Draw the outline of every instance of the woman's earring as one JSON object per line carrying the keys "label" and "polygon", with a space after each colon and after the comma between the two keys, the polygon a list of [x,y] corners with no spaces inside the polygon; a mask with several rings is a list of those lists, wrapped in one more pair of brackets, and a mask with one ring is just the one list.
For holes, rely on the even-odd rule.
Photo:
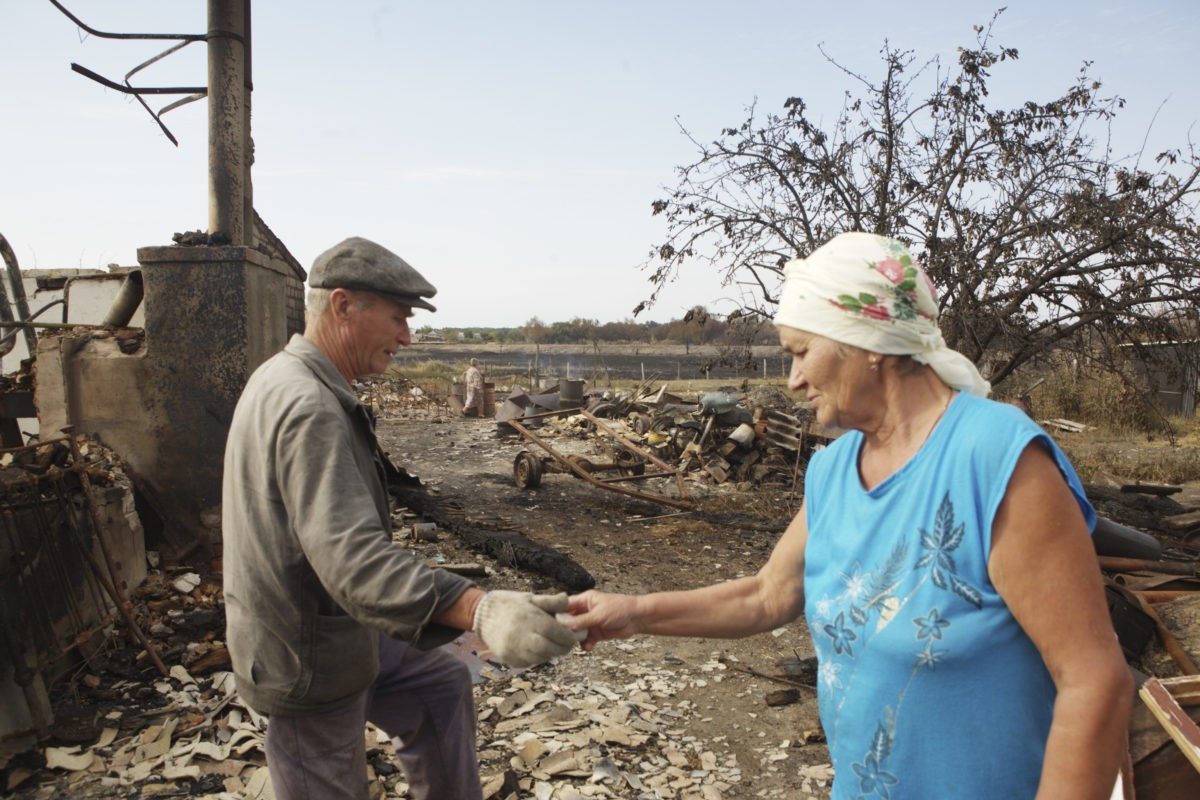
{"label": "woman's earring", "polygon": [[879,368],[879,361],[875,360],[870,363],[870,371],[877,372]]}

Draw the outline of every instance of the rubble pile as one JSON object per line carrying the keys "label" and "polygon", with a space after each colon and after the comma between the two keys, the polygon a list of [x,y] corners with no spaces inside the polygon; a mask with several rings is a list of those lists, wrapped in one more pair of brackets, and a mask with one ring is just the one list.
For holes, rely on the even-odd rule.
{"label": "rubble pile", "polygon": [[445,417],[451,411],[445,399],[400,376],[362,378],[355,382],[355,388],[360,402],[370,408],[377,417],[415,416],[422,417]]}
{"label": "rubble pile", "polygon": [[[722,390],[691,398],[670,394],[665,385],[655,392],[639,387],[631,392],[591,392],[584,396],[582,408],[592,415],[612,422],[620,437],[643,447],[693,481],[713,485],[731,483],[744,492],[766,483],[793,485],[813,449],[828,443],[830,436],[812,429],[810,413],[776,388],[763,386],[747,392]],[[506,419],[534,425],[542,424],[550,431],[572,431],[585,438],[598,428],[586,415],[571,416],[572,409],[563,406],[558,394],[529,395],[518,387],[496,413],[503,433]],[[611,435],[597,436],[598,447],[618,462],[617,467],[631,473],[645,468],[645,461]],[[564,420],[539,419],[546,412],[557,412]]]}
{"label": "rubble pile", "polygon": [[[568,434],[585,439],[596,429],[586,418],[569,416],[573,404],[615,424],[622,435],[643,446],[696,482],[712,485],[729,483],[744,491],[766,483],[791,486],[814,448],[825,445],[831,437],[813,428],[808,410],[775,386],[731,388],[696,396],[675,395],[665,385],[653,390],[645,383],[630,391],[592,390],[576,401],[557,390],[532,394],[518,386],[500,391],[509,393],[496,412],[497,434],[506,437],[515,433],[505,420],[529,421],[533,427],[546,426],[550,435]],[[415,419],[442,424],[455,415],[444,398],[403,377],[390,376],[362,381],[357,385],[359,399],[379,417]],[[598,436],[600,448],[614,459],[628,461],[627,470],[641,468],[641,460],[608,438]],[[537,419],[549,411],[566,416],[565,421]]]}

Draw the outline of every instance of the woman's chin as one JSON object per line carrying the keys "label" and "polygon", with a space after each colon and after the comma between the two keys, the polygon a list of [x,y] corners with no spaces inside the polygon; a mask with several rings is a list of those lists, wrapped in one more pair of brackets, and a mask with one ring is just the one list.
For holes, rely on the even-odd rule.
{"label": "woman's chin", "polygon": [[826,429],[835,429],[839,428],[837,411],[833,409],[828,409],[821,407],[816,410],[814,417],[814,422],[820,427]]}

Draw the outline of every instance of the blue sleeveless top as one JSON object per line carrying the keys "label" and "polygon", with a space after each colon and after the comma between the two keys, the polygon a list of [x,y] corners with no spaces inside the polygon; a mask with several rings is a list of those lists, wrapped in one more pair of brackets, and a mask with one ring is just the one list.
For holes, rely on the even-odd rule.
{"label": "blue sleeveless top", "polygon": [[805,556],[805,613],[819,661],[818,700],[835,770],[833,799],[882,797],[886,800],[1014,800],[1035,797],[1056,691],[1040,655],[993,586],[987,572],[993,521],[1020,455],[1032,441],[1043,442],[1063,473],[1091,530],[1096,518],[1073,467],[1050,437],[1018,409],[959,392],[921,449],[901,468],[869,492],[862,487],[857,463],[864,436],[854,430],[811,458],[805,480],[809,536]]}

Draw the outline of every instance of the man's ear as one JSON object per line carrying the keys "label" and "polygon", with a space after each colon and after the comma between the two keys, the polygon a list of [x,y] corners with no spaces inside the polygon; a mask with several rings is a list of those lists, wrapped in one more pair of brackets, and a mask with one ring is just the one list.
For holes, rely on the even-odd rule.
{"label": "man's ear", "polygon": [[336,288],[331,291],[329,298],[329,308],[334,320],[340,322],[344,322],[348,317],[354,300],[349,291],[343,288]]}

